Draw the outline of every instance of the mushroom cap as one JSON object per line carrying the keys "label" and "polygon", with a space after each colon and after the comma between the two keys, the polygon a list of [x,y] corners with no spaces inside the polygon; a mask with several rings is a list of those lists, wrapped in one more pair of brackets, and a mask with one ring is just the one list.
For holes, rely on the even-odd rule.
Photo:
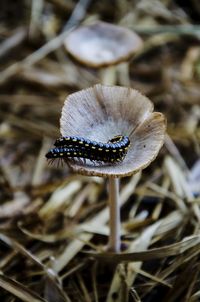
{"label": "mushroom cap", "polygon": [[84,164],[77,160],[67,160],[68,164],[74,172],[86,175],[121,177],[131,175],[148,166],[154,160],[163,144],[165,135],[166,125],[165,116],[161,113],[153,112],[153,105],[151,101],[134,89],[117,86],[105,86],[98,84],[90,88],[79,91],[68,96],[63,106],[60,123],[61,123],[61,136],[79,136],[104,143],[117,135],[125,135],[129,136],[131,145],[123,161],[116,164],[99,163],[88,160]]}
{"label": "mushroom cap", "polygon": [[75,59],[81,63],[90,67],[95,67],[95,68],[117,64],[117,63],[128,60],[142,45],[142,40],[137,34],[130,30],[126,28],[120,26],[114,25],[104,22],[99,21],[91,25],[79,27],[70,33],[65,40],[64,44],[67,50]]}

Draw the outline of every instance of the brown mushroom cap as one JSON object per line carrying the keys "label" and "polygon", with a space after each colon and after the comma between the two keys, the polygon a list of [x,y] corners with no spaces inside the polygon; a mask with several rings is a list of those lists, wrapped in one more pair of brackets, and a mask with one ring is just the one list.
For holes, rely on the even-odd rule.
{"label": "brown mushroom cap", "polygon": [[142,41],[140,37],[135,33],[129,29],[107,23],[99,21],[94,24],[86,26],[82,26],[78,28],[71,32],[65,40],[64,44],[67,50],[75,59],[83,64],[88,66],[97,68],[98,67],[107,66],[116,64],[120,62],[128,60],[142,45]]}
{"label": "brown mushroom cap", "polygon": [[98,84],[93,87],[74,93],[68,96],[63,107],[61,118],[61,136],[82,136],[86,138],[100,142],[106,142],[116,135],[128,135],[131,143],[131,145],[125,158],[122,162],[116,164],[94,163],[89,160],[87,160],[85,165],[77,161],[68,160],[68,163],[72,170],[81,174],[87,175],[121,177],[130,175],[135,173],[149,165],[156,157],[163,143],[166,127],[165,117],[161,113],[153,112],[153,105],[151,101],[134,89],[116,86],[105,86]]}

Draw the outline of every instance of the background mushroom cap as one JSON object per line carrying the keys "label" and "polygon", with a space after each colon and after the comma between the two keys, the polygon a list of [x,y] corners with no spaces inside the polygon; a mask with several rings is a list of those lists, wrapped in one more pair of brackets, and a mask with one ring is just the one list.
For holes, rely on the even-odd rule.
{"label": "background mushroom cap", "polygon": [[69,165],[73,171],[86,175],[104,176],[121,177],[130,175],[135,173],[149,165],[156,157],[163,143],[166,128],[166,124],[164,115],[157,112],[153,112],[153,105],[151,101],[134,89],[116,86],[105,86],[98,84],[93,87],[74,93],[68,96],[63,107],[61,118],[61,136],[67,136],[72,135],[81,136],[93,140],[101,142],[106,142],[116,135],[128,135],[131,143],[131,145],[125,158],[122,162],[116,164],[94,163],[88,159],[84,165],[78,161],[67,160]]}
{"label": "background mushroom cap", "polygon": [[94,24],[86,26],[82,26],[78,28],[71,32],[65,40],[64,44],[67,50],[75,59],[83,64],[87,65],[91,67],[99,67],[104,66],[113,65],[118,63],[129,59],[142,45],[142,41],[140,37],[135,33],[129,29],[107,23],[99,21]]}

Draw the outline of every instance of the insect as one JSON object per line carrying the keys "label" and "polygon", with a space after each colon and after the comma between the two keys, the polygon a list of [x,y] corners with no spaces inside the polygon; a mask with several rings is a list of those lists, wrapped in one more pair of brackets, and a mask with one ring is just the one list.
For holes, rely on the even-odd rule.
{"label": "insect", "polygon": [[63,159],[70,158],[80,158],[89,159],[93,161],[98,161],[110,163],[113,163],[122,161],[126,155],[130,144],[129,138],[126,136],[118,135],[109,140],[107,143],[104,143],[90,140],[82,137],[72,136],[62,137],[56,140],[54,144],[56,148],[50,149],[46,155],[47,159],[54,159],[59,158]]}
{"label": "insect", "polygon": [[110,151],[115,150],[121,152],[125,151],[126,148],[129,147],[130,143],[129,138],[126,136],[118,135],[109,140],[107,143],[105,143],[94,141],[77,136],[70,136],[62,137],[56,140],[54,145],[57,147],[65,146],[66,147],[71,148],[71,147],[88,149],[89,150],[93,150],[106,151],[107,148]]}

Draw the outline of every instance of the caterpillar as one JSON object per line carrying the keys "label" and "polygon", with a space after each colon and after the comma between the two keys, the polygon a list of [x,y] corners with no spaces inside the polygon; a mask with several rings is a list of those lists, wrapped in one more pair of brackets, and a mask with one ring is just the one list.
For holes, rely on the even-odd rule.
{"label": "caterpillar", "polygon": [[56,148],[51,148],[46,155],[47,159],[54,159],[59,158],[63,159],[70,158],[80,158],[89,159],[93,161],[98,161],[110,163],[113,163],[122,161],[126,155],[126,154],[130,145],[129,137],[125,136],[118,135],[109,140],[107,143],[103,143],[89,140],[82,137],[70,136],[66,137],[62,137],[56,140],[55,143]]}
{"label": "caterpillar", "polygon": [[46,156],[47,159],[53,159],[60,158],[64,159],[69,158],[80,158],[89,159],[95,161],[100,161],[110,163],[118,162],[123,160],[125,155],[126,154],[122,153],[112,156],[114,155],[110,156],[106,154],[100,154],[90,153],[86,150],[82,149],[80,150],[76,148],[72,148],[58,147],[59,148],[54,148],[50,149]]}
{"label": "caterpillar", "polygon": [[83,137],[74,136],[70,136],[62,137],[56,140],[54,144],[56,147],[60,147],[64,146],[69,148],[74,147],[80,149],[86,149],[92,151],[97,150],[95,151],[112,152],[124,152],[129,149],[128,148],[130,144],[129,138],[126,136],[118,135],[109,140],[107,143],[98,142],[83,138]]}

